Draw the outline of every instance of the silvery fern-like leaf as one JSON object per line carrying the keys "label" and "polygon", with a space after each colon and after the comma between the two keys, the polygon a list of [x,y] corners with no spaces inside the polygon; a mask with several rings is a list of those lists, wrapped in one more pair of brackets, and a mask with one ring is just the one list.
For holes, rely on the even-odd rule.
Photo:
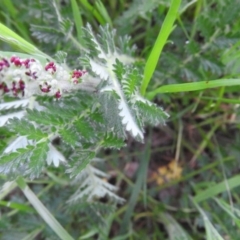
{"label": "silvery fern-like leaf", "polygon": [[63,156],[61,152],[59,152],[50,142],[48,146],[49,147],[49,151],[47,152],[47,156],[46,160],[48,164],[49,165],[53,164],[56,168],[57,167],[61,164],[59,163],[65,163],[66,161],[65,157]]}
{"label": "silvery fern-like leaf", "polygon": [[120,111],[119,116],[123,117],[122,118],[122,123],[126,128],[127,131],[131,132],[134,137],[138,137],[139,136],[142,140],[143,138],[143,133],[140,129],[135,119],[132,114],[130,109],[127,103],[123,100],[122,100],[119,105],[119,109]]}
{"label": "silvery fern-like leaf", "polygon": [[[68,201],[70,204],[83,199],[86,198],[87,201],[91,202],[97,199],[99,199],[104,197],[108,197],[113,201],[117,203],[123,203],[125,200],[117,196],[114,192],[117,191],[117,187],[116,187],[112,185],[107,182],[108,175],[105,173],[94,167],[90,164],[89,164],[77,175],[73,181],[73,184],[78,184],[79,186],[78,190],[74,193]],[[93,161],[94,163],[94,158]]]}
{"label": "silvery fern-like leaf", "polygon": [[[117,63],[122,66],[120,70],[125,66],[129,65],[128,57],[123,55],[117,48],[114,43],[115,31],[110,31],[108,26],[105,28],[100,27],[101,37],[94,34],[89,24],[85,30],[84,28],[85,35],[88,40],[87,44],[89,48],[89,52],[86,53],[85,61],[82,63],[87,63],[86,67],[90,66],[90,70],[95,74],[101,79],[106,82],[100,90],[99,88],[99,93],[103,94],[106,92],[112,92],[118,96],[118,115],[121,119],[122,127],[127,131],[131,133],[133,137],[143,140],[143,133],[138,124],[127,101],[127,99],[124,93],[119,76],[121,76],[121,73],[116,74],[115,66]],[[121,62],[121,60],[126,60],[126,62]]]}
{"label": "silvery fern-like leaf", "polygon": [[18,111],[20,112],[11,113],[6,115],[0,116],[0,127],[5,125],[8,121],[10,119],[15,118],[22,119],[20,118],[24,117],[25,113],[25,111]]}
{"label": "silvery fern-like leaf", "polygon": [[30,99],[30,98],[26,99],[23,99],[15,101],[0,103],[0,110],[4,110],[13,108],[26,107],[29,105]]}
{"label": "silvery fern-like leaf", "polygon": [[124,12],[125,13],[116,20],[117,24],[123,26],[130,23],[133,23],[139,15],[140,16],[146,19],[146,14],[151,11],[157,7],[161,4],[167,6],[168,8],[169,4],[169,1],[167,0],[151,0],[147,1],[141,0],[134,0],[131,4],[129,8]]}
{"label": "silvery fern-like leaf", "polygon": [[28,140],[26,136],[21,136],[17,137],[13,142],[11,142],[8,146],[4,151],[5,154],[12,152],[14,152],[18,149],[20,148],[24,148],[28,146],[29,145],[33,145],[34,141],[30,140]]}

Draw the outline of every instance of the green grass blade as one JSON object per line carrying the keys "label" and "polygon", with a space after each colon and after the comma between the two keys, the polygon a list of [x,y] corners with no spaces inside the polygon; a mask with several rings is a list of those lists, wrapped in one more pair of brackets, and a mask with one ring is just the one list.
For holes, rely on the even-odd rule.
{"label": "green grass blade", "polygon": [[233,207],[231,206],[223,200],[222,199],[214,198],[214,199],[221,208],[228,214],[230,218],[234,221],[238,228],[240,228],[240,217],[239,219],[240,210],[235,208],[231,208]]}
{"label": "green grass blade", "polygon": [[38,55],[47,58],[51,58],[45,54],[33,45],[28,42],[21,37],[10,29],[1,23],[0,24],[0,39],[1,39],[9,44],[14,46],[15,47],[16,47],[24,52],[31,54]]}
{"label": "green grass blade", "polygon": [[58,235],[60,239],[65,240],[74,240],[69,234],[60,224],[48,210],[42,203],[32,190],[27,185],[22,177],[19,177],[16,181],[20,189],[21,189],[28,200],[32,205],[38,213],[53,231]]}
{"label": "green grass blade", "polygon": [[108,23],[112,28],[113,23],[112,25],[112,21],[105,7],[101,1],[99,0],[95,2],[96,6],[96,7],[98,11],[101,15],[105,21],[105,23]]}
{"label": "green grass blade", "polygon": [[18,12],[14,5],[13,5],[12,1],[6,0],[2,0],[1,2],[3,7],[5,6],[1,12],[1,13],[10,24],[14,25],[14,26],[25,39],[30,42],[32,41],[30,36],[29,34],[29,30],[27,27],[27,25],[20,21],[16,21],[16,19],[20,18],[18,16]]}
{"label": "green grass blade", "polygon": [[136,183],[135,183],[129,202],[128,200],[127,208],[123,217],[122,223],[120,227],[120,235],[126,234],[130,225],[131,218],[134,211],[135,206],[137,203],[138,197],[140,193],[142,187],[146,178],[147,173],[148,169],[148,165],[150,157],[150,144],[148,143],[146,147],[145,152],[141,158],[140,166],[138,170]]}
{"label": "green grass blade", "polygon": [[209,240],[224,240],[218,232],[214,227],[210,221],[207,215],[201,207],[192,199],[191,199],[193,203],[201,214],[203,218],[205,227],[206,234],[206,238],[204,239]]}
{"label": "green grass blade", "polygon": [[193,240],[189,235],[181,226],[170,214],[166,213],[160,213],[159,218],[160,216],[160,220],[164,225],[166,229],[170,240],[178,239],[181,240]]}
{"label": "green grass blade", "polygon": [[235,99],[223,98],[213,97],[209,97],[205,96],[204,98],[204,96],[200,98],[203,100],[208,100],[219,101],[221,103],[225,103],[236,104],[240,104],[240,99]]}
{"label": "green grass blade", "polygon": [[82,29],[83,25],[82,19],[81,16],[81,12],[76,1],[77,0],[71,0],[71,3],[73,15],[76,28],[77,33],[77,37],[80,43],[84,46],[83,33]]}
{"label": "green grass blade", "polygon": [[141,94],[144,95],[154,72],[160,57],[163,48],[166,43],[169,36],[173,29],[173,25],[178,15],[178,11],[181,3],[181,0],[172,0],[171,3],[169,10],[166,17],[165,17],[164,21],[152,50],[147,60],[144,71],[144,77],[143,82],[141,88]]}
{"label": "green grass blade", "polygon": [[105,20],[104,19],[94,7],[90,4],[89,3],[87,0],[79,0],[79,1],[84,7],[85,8],[94,16],[101,25],[104,25],[105,24]]}
{"label": "green grass blade", "polygon": [[[226,180],[223,181],[208,188],[207,189],[200,192],[195,196],[194,197],[193,199],[195,203],[198,203],[204,200],[206,200],[215,196],[218,194],[219,194],[226,191]],[[240,184],[240,174],[229,179],[227,179],[228,185],[230,190],[239,186]]]}
{"label": "green grass blade", "polygon": [[18,11],[13,4],[12,1],[6,0],[2,0],[1,2],[4,7],[5,5],[5,9],[1,12],[4,17],[10,21],[10,23],[14,25],[15,27],[24,38],[28,40],[27,41],[31,42],[31,39],[29,35],[29,31],[27,27],[27,25],[22,22],[18,21],[15,20],[18,19]]}
{"label": "green grass blade", "polygon": [[41,227],[36,229],[20,240],[33,240],[37,239],[38,235],[41,233],[44,228],[42,225]]}
{"label": "green grass blade", "polygon": [[234,86],[239,85],[240,87],[240,79],[218,79],[216,80],[203,81],[188,83],[174,84],[166,85],[162,86],[151,92],[147,93],[147,97],[150,99],[152,99],[159,93],[170,93],[183,92],[196,91],[203,90],[207,89],[220,87],[227,86]]}
{"label": "green grass blade", "polygon": [[1,1],[2,5],[4,5],[7,9],[9,14],[13,17],[15,17],[17,15],[17,11],[12,2],[12,1],[7,0],[3,0]]}
{"label": "green grass blade", "polygon": [[9,181],[5,183],[4,183],[2,187],[1,185],[0,192],[0,200],[4,198],[12,191],[17,187],[17,185],[15,181]]}
{"label": "green grass blade", "polygon": [[88,240],[89,239],[98,233],[98,229],[94,229],[96,228],[90,230],[90,231],[78,238],[78,240]]}
{"label": "green grass blade", "polygon": [[17,209],[18,211],[31,212],[31,213],[35,211],[30,207],[24,204],[13,202],[4,201],[0,201],[0,205],[14,209]]}

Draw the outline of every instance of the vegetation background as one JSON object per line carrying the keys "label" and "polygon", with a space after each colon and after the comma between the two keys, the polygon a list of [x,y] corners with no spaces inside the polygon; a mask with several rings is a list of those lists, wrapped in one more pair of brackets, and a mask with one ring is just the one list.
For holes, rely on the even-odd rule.
{"label": "vegetation background", "polygon": [[[179,240],[192,239],[196,240],[207,239],[240,239],[240,177],[239,173],[240,165],[239,99],[240,81],[240,4],[238,0],[194,0],[190,1],[148,0],[104,0],[100,1],[74,0],[57,0],[53,1],[41,0],[1,0],[0,9],[0,21],[23,38],[51,56],[60,50],[68,53],[68,63],[73,69],[77,67],[75,59],[79,56],[73,43],[74,35],[81,44],[81,27],[90,22],[95,32],[99,32],[99,25],[107,24],[117,30],[117,36],[130,35],[132,44],[137,45],[137,58],[147,61],[155,42],[159,42],[158,35],[170,7],[181,2],[173,30],[168,38],[166,32],[162,31],[160,36],[168,39],[161,54],[154,73],[145,95],[164,108],[170,115],[166,125],[146,129],[144,144],[138,143],[129,138],[126,147],[118,151],[112,150],[102,151],[101,155],[106,161],[102,168],[112,176],[108,181],[119,187],[118,195],[126,199],[124,204],[105,208],[104,203],[106,199],[87,205],[70,205],[65,202],[74,190],[62,168],[50,168],[37,179],[26,182],[32,190],[35,202],[44,205],[32,206],[14,182],[4,186],[0,193],[0,239],[17,239],[60,239],[53,231],[62,231],[60,226],[54,229],[52,222],[60,224],[71,237],[66,234],[62,239],[162,239]],[[50,212],[49,221],[43,221],[36,208],[45,206]],[[56,6],[62,16],[70,20],[64,26],[60,26]],[[11,45],[1,42],[0,47],[2,51],[16,50]],[[6,137],[6,131],[0,129],[0,138]],[[2,184],[6,181],[5,175],[0,175]],[[0,141],[1,149],[6,146]]]}

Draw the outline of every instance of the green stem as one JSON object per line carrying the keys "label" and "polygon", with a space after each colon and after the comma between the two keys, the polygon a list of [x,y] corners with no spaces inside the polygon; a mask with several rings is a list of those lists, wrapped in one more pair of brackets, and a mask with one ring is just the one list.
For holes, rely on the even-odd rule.
{"label": "green stem", "polygon": [[39,199],[35,194],[28,186],[25,181],[22,177],[19,177],[16,181],[19,187],[22,191],[28,200],[32,205],[38,213],[53,231],[58,235],[60,239],[65,240],[74,240],[69,234],[60,224],[48,210]]}

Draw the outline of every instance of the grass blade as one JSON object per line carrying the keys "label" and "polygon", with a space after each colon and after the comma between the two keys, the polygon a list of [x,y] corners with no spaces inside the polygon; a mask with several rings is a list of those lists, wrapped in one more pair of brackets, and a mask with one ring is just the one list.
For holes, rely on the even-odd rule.
{"label": "grass blade", "polygon": [[17,209],[18,211],[31,212],[31,213],[34,212],[34,211],[35,210],[30,207],[24,204],[19,203],[15,202],[4,201],[0,201],[0,205],[3,206],[14,209]]}
{"label": "grass blade", "polygon": [[19,177],[16,181],[20,189],[21,189],[28,200],[32,205],[38,213],[53,231],[58,235],[60,239],[65,240],[74,240],[69,234],[60,224],[48,210],[42,203],[32,190],[31,190],[25,182],[23,178]]}
{"label": "grass blade", "polygon": [[5,183],[4,183],[2,187],[1,185],[0,192],[0,200],[3,199],[12,191],[17,187],[17,185],[15,181],[9,181]]}
{"label": "grass blade", "polygon": [[41,227],[36,229],[30,233],[22,239],[20,240],[32,240],[37,239],[37,236],[41,233],[44,228],[42,225]]}
{"label": "grass blade", "polygon": [[83,24],[81,16],[81,12],[76,1],[77,0],[71,0],[71,3],[73,15],[76,28],[77,33],[77,37],[80,43],[84,46],[83,34],[82,30]]}
{"label": "grass blade", "polygon": [[227,86],[233,86],[240,85],[240,79],[216,79],[218,80],[203,81],[187,83],[175,84],[166,85],[162,86],[151,92],[147,93],[147,97],[150,99],[152,99],[159,93],[170,93],[183,92],[196,91],[203,90],[207,89],[220,87]]}
{"label": "grass blade", "polygon": [[129,202],[128,200],[128,205],[124,215],[120,229],[120,234],[126,234],[130,225],[131,218],[134,211],[135,206],[137,202],[140,192],[146,178],[147,173],[148,169],[148,164],[150,156],[150,143],[148,143],[146,147],[145,152],[141,159],[139,170],[138,169],[136,184],[135,183]]}
{"label": "grass blade", "polygon": [[189,235],[170,214],[166,213],[161,213],[160,216],[160,221],[163,222],[164,225],[168,233],[169,239],[170,240],[193,240]]}
{"label": "grass blade", "polygon": [[[226,190],[226,180],[223,181],[208,188],[202,191],[196,195],[193,199],[195,203],[198,203],[202,201],[213,197],[220,193],[225,192]],[[240,184],[240,174],[229,179],[227,179],[228,185],[230,190],[234,188],[239,186]]]}
{"label": "grass blade", "polygon": [[166,17],[165,17],[164,21],[152,50],[147,60],[146,65],[144,71],[144,77],[143,82],[141,88],[141,95],[145,95],[146,90],[154,72],[156,67],[163,48],[166,43],[169,36],[173,29],[173,25],[178,15],[178,11],[180,6],[181,0],[172,0],[171,3],[169,10]]}
{"label": "grass blade", "polygon": [[21,37],[10,29],[1,23],[0,24],[0,39],[15,47],[16,47],[24,52],[35,55],[38,55],[42,57],[51,59],[50,57],[42,52],[37,48],[33,45],[28,42]]}
{"label": "grass blade", "polygon": [[98,11],[101,15],[105,21],[105,23],[108,23],[112,28],[113,23],[112,25],[112,21],[105,7],[101,1],[99,0],[97,0],[95,4],[96,4],[96,7]]}
{"label": "grass blade", "polygon": [[202,216],[203,217],[206,233],[206,240],[224,240],[218,232],[214,227],[210,221],[207,215],[201,207],[192,199],[191,199],[194,204]]}
{"label": "grass blade", "polygon": [[87,0],[79,0],[79,2],[83,5],[85,9],[95,17],[100,24],[100,25],[104,25],[105,24],[105,20],[104,19],[94,7],[90,4],[89,3]]}

